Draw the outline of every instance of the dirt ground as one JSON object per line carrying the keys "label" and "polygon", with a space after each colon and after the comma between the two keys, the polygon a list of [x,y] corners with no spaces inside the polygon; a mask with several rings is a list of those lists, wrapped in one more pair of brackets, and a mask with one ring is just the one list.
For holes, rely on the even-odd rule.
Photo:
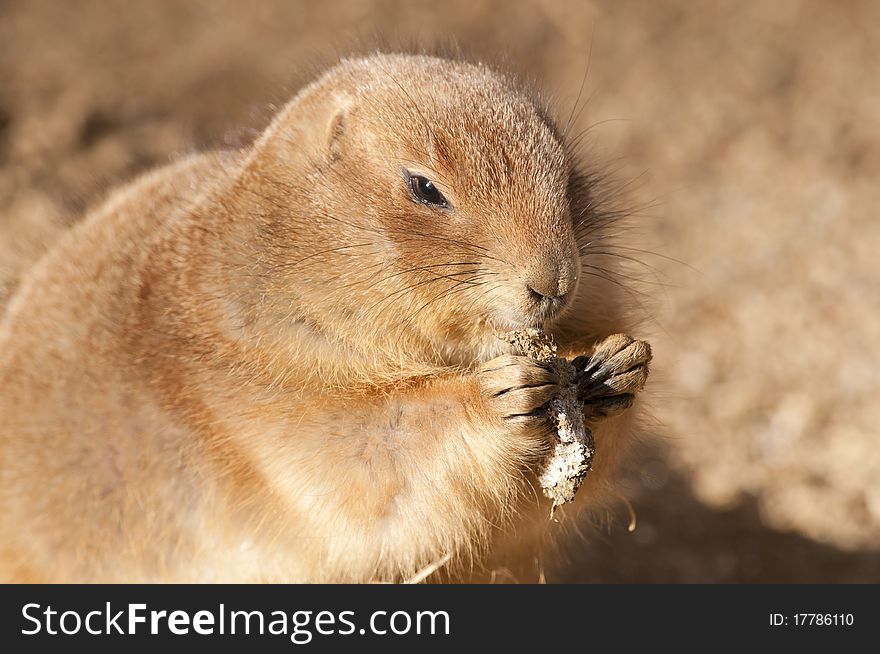
{"label": "dirt ground", "polygon": [[880,216],[880,4],[873,2],[647,2],[496,1],[230,2],[20,2],[0,0],[0,304],[23,268],[114,183],[193,149],[246,143],[295,89],[340,54],[382,41],[393,44],[455,42],[465,51],[508,62],[554,97],[563,118],[572,110],[590,60],[577,129],[591,127],[584,144],[591,160],[623,182],[643,239],[632,296],[646,305],[656,358],[653,405],[661,441],[633,465],[626,484],[639,520],[631,534],[622,505],[611,526],[592,534],[587,545],[573,550],[571,564],[548,580],[638,582],[880,581]]}

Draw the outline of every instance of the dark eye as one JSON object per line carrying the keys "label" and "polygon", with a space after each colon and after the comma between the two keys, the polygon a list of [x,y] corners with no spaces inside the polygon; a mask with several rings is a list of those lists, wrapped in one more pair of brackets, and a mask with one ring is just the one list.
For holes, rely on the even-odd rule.
{"label": "dark eye", "polygon": [[409,184],[411,193],[415,201],[433,207],[445,208],[450,205],[443,195],[430,180],[423,176],[411,175],[409,178]]}

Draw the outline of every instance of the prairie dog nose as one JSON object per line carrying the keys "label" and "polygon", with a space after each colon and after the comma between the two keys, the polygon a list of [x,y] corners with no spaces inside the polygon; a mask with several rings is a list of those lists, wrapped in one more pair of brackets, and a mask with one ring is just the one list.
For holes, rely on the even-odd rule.
{"label": "prairie dog nose", "polygon": [[571,290],[574,284],[574,277],[571,270],[565,269],[561,271],[559,265],[551,265],[537,271],[531,271],[531,274],[524,279],[526,285],[531,294],[539,297],[535,299],[552,299],[564,296]]}

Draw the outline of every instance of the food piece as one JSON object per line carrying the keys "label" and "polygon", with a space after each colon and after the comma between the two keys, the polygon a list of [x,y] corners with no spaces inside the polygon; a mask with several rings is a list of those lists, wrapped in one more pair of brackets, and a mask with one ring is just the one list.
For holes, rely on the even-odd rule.
{"label": "food piece", "polygon": [[595,449],[592,432],[585,426],[582,406],[578,398],[575,367],[567,360],[556,355],[556,347],[543,331],[533,328],[529,328],[503,334],[502,339],[510,343],[524,355],[546,362],[553,366],[559,377],[560,394],[549,401],[548,408],[550,417],[556,428],[557,435],[549,456],[539,465],[538,478],[545,496],[552,500],[551,517],[557,507],[573,500],[577,491],[590,469]]}
{"label": "food piece", "polygon": [[547,362],[558,375],[560,391],[546,406],[557,433],[550,455],[539,465],[538,478],[545,495],[552,500],[551,516],[557,507],[571,501],[591,468],[595,449],[593,434],[585,424],[585,416],[590,420],[602,419],[631,407],[636,393],[641,390],[648,376],[648,365],[652,357],[650,345],[623,334],[613,334],[597,344],[591,356],[580,356],[571,361],[558,357],[556,347],[548,336],[540,329],[530,328],[507,333],[500,337],[517,348],[523,355]]}

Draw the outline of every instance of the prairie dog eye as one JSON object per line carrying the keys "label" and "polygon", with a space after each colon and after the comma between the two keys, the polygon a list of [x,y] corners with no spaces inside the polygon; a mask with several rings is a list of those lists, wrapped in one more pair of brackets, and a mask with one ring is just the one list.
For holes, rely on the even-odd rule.
{"label": "prairie dog eye", "polygon": [[423,176],[413,175],[408,175],[408,182],[411,194],[415,201],[430,206],[440,208],[446,208],[450,206],[447,200],[443,195],[430,180]]}

